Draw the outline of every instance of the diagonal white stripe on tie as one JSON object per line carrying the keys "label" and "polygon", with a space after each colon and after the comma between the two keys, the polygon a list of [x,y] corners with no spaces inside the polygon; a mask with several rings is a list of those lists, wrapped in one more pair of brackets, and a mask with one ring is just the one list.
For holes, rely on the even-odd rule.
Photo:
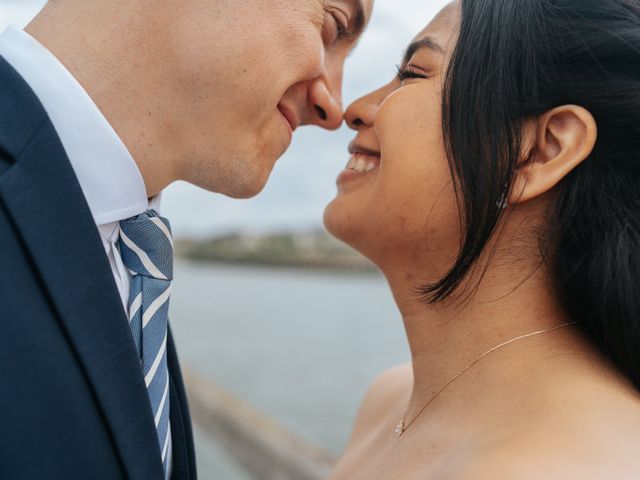
{"label": "diagonal white stripe on tie", "polygon": [[157,428],[163,411],[166,399],[168,394],[169,380],[168,375],[166,381],[166,382],[162,398],[157,412],[154,420],[156,426]]}
{"label": "diagonal white stripe on tie", "polygon": [[148,256],[146,252],[141,249],[121,230],[120,235],[122,240],[126,246],[136,253],[144,267],[146,268],[148,272],[156,278],[162,279],[166,280],[167,278],[155,265]]}
{"label": "diagonal white stripe on tie", "polygon": [[168,447],[168,443],[170,435],[170,430],[168,429],[165,437],[164,444],[162,452],[162,462],[164,462],[166,457]]}
{"label": "diagonal white stripe on tie", "polygon": [[138,294],[138,295],[131,304],[130,307],[129,321],[131,322],[134,317],[142,305],[142,292]]}
{"label": "diagonal white stripe on tie", "polygon": [[160,218],[156,217],[153,217],[149,219],[165,234],[173,249],[173,239],[171,234],[167,228],[165,224]]}
{"label": "diagonal white stripe on tie", "polygon": [[168,301],[171,293],[171,285],[169,285],[165,291],[153,301],[153,303],[143,313],[142,327],[144,328],[149,322],[153,317],[158,310]]}
{"label": "diagonal white stripe on tie", "polygon": [[157,354],[155,359],[145,378],[145,382],[147,387],[149,386],[155,374],[163,356],[166,349],[167,335],[166,332],[160,349]]}

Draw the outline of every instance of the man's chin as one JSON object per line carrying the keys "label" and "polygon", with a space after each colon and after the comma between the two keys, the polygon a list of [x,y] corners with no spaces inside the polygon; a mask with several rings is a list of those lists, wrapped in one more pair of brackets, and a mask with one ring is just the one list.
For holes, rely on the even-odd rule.
{"label": "man's chin", "polygon": [[250,199],[260,194],[264,189],[269,179],[272,172],[272,168],[265,168],[261,170],[246,170],[241,172],[237,172],[228,181],[221,184],[215,185],[215,187],[207,190],[227,196],[234,199]]}
{"label": "man's chin", "polygon": [[202,161],[196,163],[181,179],[207,191],[220,194],[235,199],[248,199],[256,196],[263,191],[272,173],[275,164],[281,153],[269,152],[268,156],[262,151],[262,155],[255,154],[261,150],[255,147],[249,149],[227,152],[222,156],[208,156]]}
{"label": "man's chin", "polygon": [[231,198],[236,199],[250,199],[255,197],[261,193],[264,189],[267,183],[266,181],[259,184],[249,185],[245,185],[241,188],[225,193],[226,192],[218,192]]}

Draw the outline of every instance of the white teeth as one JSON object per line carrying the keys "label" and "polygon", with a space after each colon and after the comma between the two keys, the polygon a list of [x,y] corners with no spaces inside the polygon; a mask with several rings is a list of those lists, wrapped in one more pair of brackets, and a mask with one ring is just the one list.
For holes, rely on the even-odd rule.
{"label": "white teeth", "polygon": [[357,154],[352,155],[346,167],[348,169],[356,171],[362,173],[370,172],[378,167],[378,162],[367,161],[367,157],[356,153]]}

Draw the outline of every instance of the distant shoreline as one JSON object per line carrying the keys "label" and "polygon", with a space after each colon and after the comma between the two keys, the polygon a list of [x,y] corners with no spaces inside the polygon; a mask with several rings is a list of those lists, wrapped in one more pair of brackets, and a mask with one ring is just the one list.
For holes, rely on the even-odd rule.
{"label": "distant shoreline", "polygon": [[367,274],[380,274],[379,270],[372,264],[368,264],[364,262],[351,263],[339,261],[333,261],[330,259],[320,259],[298,260],[284,261],[281,259],[272,259],[266,258],[262,259],[250,258],[234,258],[219,256],[200,255],[191,253],[193,254],[182,254],[178,256],[192,262],[196,261],[215,264],[235,265],[241,267],[282,268],[300,270],[317,270],[331,272],[341,272]]}
{"label": "distant shoreline", "polygon": [[296,269],[360,273],[366,274],[379,272],[373,263],[357,252],[333,238],[322,230],[308,233],[281,233],[258,236],[250,236],[239,234],[234,234],[203,240],[183,240],[176,242],[176,253],[186,259],[215,263],[234,265],[265,267],[276,267]]}

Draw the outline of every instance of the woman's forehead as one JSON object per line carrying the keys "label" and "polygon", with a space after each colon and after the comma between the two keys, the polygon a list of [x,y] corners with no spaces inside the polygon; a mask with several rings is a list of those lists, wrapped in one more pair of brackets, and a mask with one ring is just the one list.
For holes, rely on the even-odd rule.
{"label": "woman's forehead", "polygon": [[413,41],[419,41],[426,38],[430,38],[446,50],[451,41],[458,29],[460,16],[460,5],[458,0],[450,3],[442,9],[424,29],[417,34]]}

